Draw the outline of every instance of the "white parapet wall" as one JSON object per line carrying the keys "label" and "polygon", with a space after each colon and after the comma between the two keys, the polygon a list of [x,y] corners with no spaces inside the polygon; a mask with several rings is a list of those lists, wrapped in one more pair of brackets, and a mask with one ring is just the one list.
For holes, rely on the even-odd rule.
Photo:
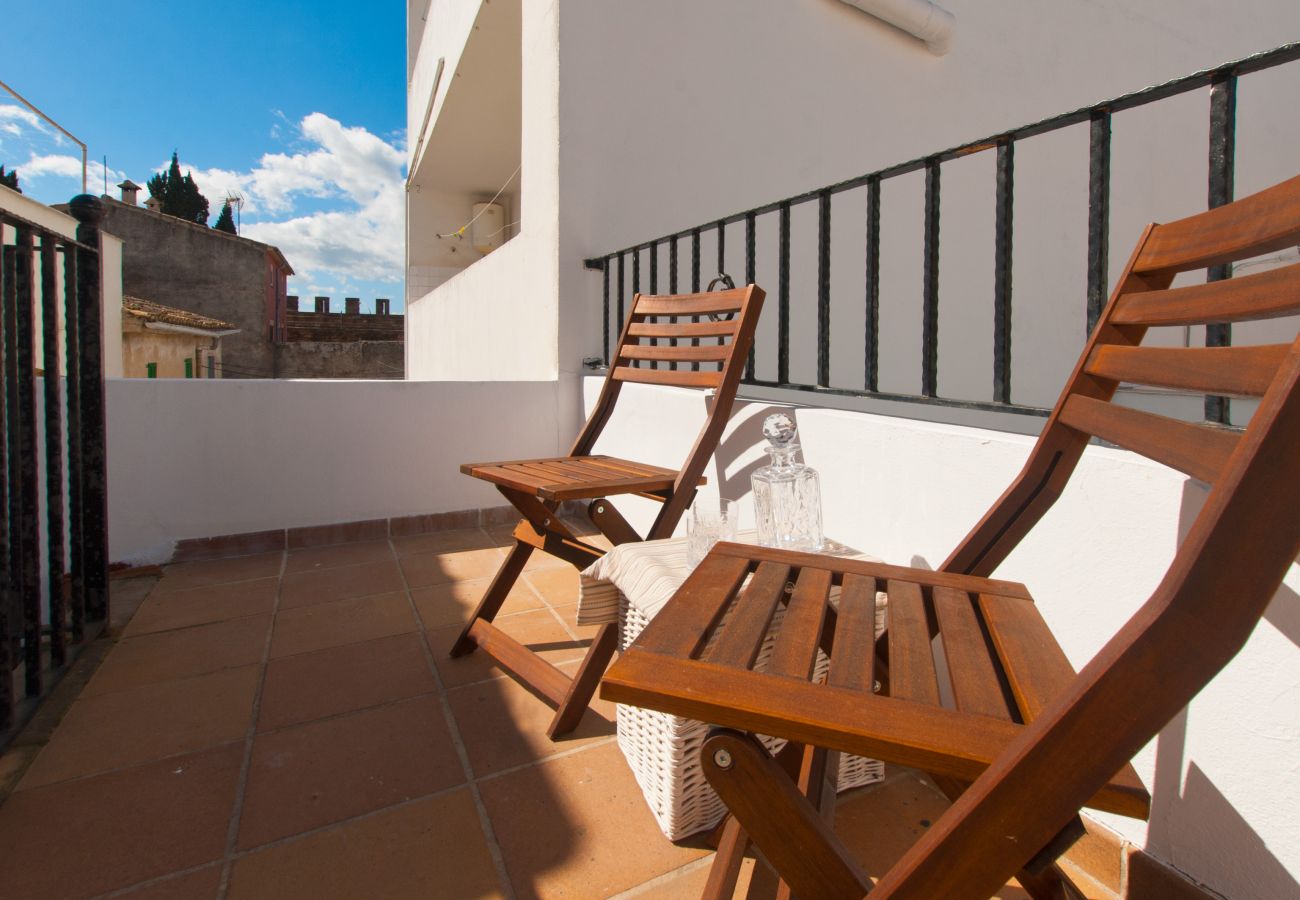
{"label": "white parapet wall", "polygon": [[500,506],[505,502],[488,484],[459,474],[461,462],[552,455],[568,447],[572,428],[559,432],[555,382],[492,383],[288,380],[122,379],[107,382],[110,559],[139,562],[166,561],[177,540],[305,526]]}
{"label": "white parapet wall", "polygon": [[[1094,816],[1130,841],[1228,897],[1291,898],[1300,872],[1300,671],[1296,658],[1300,632],[1300,571],[1295,566],[1245,649],[1205,691],[1134,762],[1155,800],[1150,824],[1101,814]],[[749,474],[765,462],[760,431],[763,418],[777,407],[795,415],[807,461],[820,472],[826,534],[892,563],[936,568],[1015,476],[1033,444],[1033,437],[840,410],[783,407],[741,400],[707,474],[709,485],[704,490],[742,501],[742,528],[753,522]],[[1151,593],[1205,497],[1205,487],[1174,471],[1119,449],[1089,447],[1064,496],[996,574],[1028,584],[1076,668],[1083,666]],[[626,385],[619,410],[595,450],[669,466],[681,463],[706,413],[701,393],[673,388]],[[618,504],[635,526],[644,529],[658,504],[619,499]],[[601,379],[587,378],[583,388],[588,409],[594,403]]]}

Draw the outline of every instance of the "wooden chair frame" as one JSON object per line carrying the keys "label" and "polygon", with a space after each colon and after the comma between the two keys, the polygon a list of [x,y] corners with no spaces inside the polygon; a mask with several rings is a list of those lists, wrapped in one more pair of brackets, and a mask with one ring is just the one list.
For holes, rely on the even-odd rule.
{"label": "wooden chair frame", "polygon": [[[552,739],[576,728],[617,645],[617,625],[602,625],[573,677],[568,676],[492,623],[533,550],[542,550],[583,570],[606,551],[582,539],[556,514],[561,501],[588,500],[586,511],[593,525],[615,545],[642,539],[608,498],[629,493],[663,503],[645,539],[669,538],[689,506],[730,416],[765,295],[761,287],[752,286],[688,295],[635,295],[605,381],[593,411],[565,457],[461,465],[461,472],[491,482],[523,516],[514,532],[514,545],[449,654],[454,658],[481,648],[518,682],[557,709],[547,732]],[[706,388],[715,391],[705,423],[679,471],[591,453],[613,412],[623,386],[627,382]],[[671,363],[673,368],[650,368],[651,362]]]}
{"label": "wooden chair frame", "polygon": [[[988,898],[1015,874],[1034,897],[1065,897],[1069,888],[1053,862],[1081,832],[1077,812],[1086,805],[1145,818],[1151,801],[1127,762],[1212,679],[1243,646],[1300,550],[1300,343],[1201,348],[1140,347],[1149,327],[1258,320],[1300,313],[1300,264],[1187,287],[1170,287],[1177,273],[1222,265],[1300,244],[1300,176],[1257,194],[1187,219],[1147,227],[1023,471],[937,572],[720,544],[605,676],[602,697],[717,723],[701,754],[706,775],[731,810],[705,896],[727,896],[748,839],[753,841],[798,897],[859,897],[872,885],[827,824],[834,793],[825,786],[840,751],[927,770],[955,803],[874,886],[881,897]],[[1208,498],[1154,594],[1076,675],[1023,586],[987,578],[1058,498],[1092,436],[1120,445],[1211,484]],[[1141,383],[1200,394],[1259,397],[1260,405],[1244,432],[1172,419],[1110,403],[1119,383]],[[786,604],[785,622],[767,672],[753,672],[751,654],[777,604]],[[935,632],[942,634],[954,703],[941,706],[929,647]],[[876,586],[889,589],[889,629],[878,642],[872,630]],[[832,657],[827,683],[810,682],[811,662],[819,645]],[[752,735],[788,737],[787,750],[773,760]],[[832,583],[842,588],[838,612],[825,599]]]}

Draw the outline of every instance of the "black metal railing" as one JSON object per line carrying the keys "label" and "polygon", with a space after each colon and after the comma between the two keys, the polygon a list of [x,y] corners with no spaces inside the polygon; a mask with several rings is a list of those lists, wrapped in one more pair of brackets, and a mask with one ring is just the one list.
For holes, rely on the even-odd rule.
{"label": "black metal railing", "polygon": [[0,581],[0,749],[51,684],[64,672],[80,646],[97,635],[108,616],[105,426],[100,265],[101,200],[83,194],[71,200],[70,211],[78,222],[75,240],[0,207],[2,263],[0,267],[0,354],[2,358],[3,439],[0,443],[0,523],[4,568]]}
{"label": "black metal railing", "polygon": [[[1259,54],[827,186],[776,201],[584,261],[587,268],[603,270],[604,364],[609,365],[610,339],[623,324],[626,298],[625,260],[631,256],[632,292],[640,291],[641,257],[649,255],[651,292],[658,291],[657,264],[661,248],[668,248],[670,270],[668,292],[678,292],[678,242],[690,238],[691,291],[699,290],[701,234],[715,232],[719,272],[724,271],[726,227],[743,223],[745,239],[745,281],[755,282],[757,223],[764,217],[776,217],[776,380],[756,379],[755,352],[751,351],[744,382],[757,386],[1043,416],[1047,408],[1012,402],[1012,286],[1015,153],[1018,142],[1076,125],[1089,124],[1086,296],[1084,300],[1087,334],[1093,329],[1108,297],[1112,115],[1202,88],[1209,88],[1208,206],[1212,208],[1232,201],[1236,129],[1236,89],[1239,76],[1300,60],[1300,42]],[[992,311],[992,374],[989,400],[961,399],[939,395],[939,274],[941,175],[943,164],[989,150],[996,150]],[[921,343],[920,393],[895,393],[880,391],[882,333],[880,324],[881,230],[881,183],[912,173],[924,173],[924,196],[920,323]],[[861,387],[831,383],[831,309],[843,300],[831,293],[831,198],[838,193],[866,188],[864,327]],[[816,203],[816,381],[807,383],[791,381],[791,210]],[[1229,423],[1228,399],[1207,396],[1204,415],[1210,422]],[[1207,329],[1206,344],[1223,347],[1231,342],[1230,325],[1216,325]],[[1230,268],[1222,265],[1208,273],[1212,280],[1231,277]],[[616,282],[611,285],[610,268],[616,268]]]}

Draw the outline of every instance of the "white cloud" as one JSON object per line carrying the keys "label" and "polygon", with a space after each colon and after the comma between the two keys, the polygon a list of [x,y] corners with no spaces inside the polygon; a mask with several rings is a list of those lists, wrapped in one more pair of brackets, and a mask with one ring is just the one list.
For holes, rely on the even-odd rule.
{"label": "white cloud", "polygon": [[11,131],[11,133],[20,133],[21,129],[20,122],[30,127],[41,128],[42,122],[37,115],[24,107],[10,104],[0,105],[0,122],[4,122],[7,131],[17,127],[18,131]]}
{"label": "white cloud", "polygon": [[[26,162],[18,163],[12,166],[19,174],[21,181],[35,180],[44,177],[69,178],[80,181],[82,174],[82,161],[79,155],[57,154],[40,155],[33,153]],[[109,184],[113,186],[125,178],[124,173],[110,168],[106,170],[101,162],[92,160],[87,162],[87,189],[92,193],[98,194],[102,188],[106,176]]]}
{"label": "white cloud", "polygon": [[[299,131],[306,148],[299,152],[265,154],[254,168],[246,173],[222,169],[192,170],[193,177],[216,213],[225,197],[235,190],[244,196],[242,235],[280,247],[299,275],[314,282],[333,278],[399,281],[403,273],[403,181],[404,148],[387,142],[361,127],[348,127],[321,113],[311,113],[300,122]],[[328,201],[340,208],[294,214],[299,201],[305,198]]]}

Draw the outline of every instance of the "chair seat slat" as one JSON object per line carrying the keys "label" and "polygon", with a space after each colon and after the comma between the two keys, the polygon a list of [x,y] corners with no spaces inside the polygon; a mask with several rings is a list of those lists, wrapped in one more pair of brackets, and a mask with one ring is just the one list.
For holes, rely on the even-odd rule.
{"label": "chair seat slat", "polygon": [[719,362],[730,356],[730,348],[724,345],[680,346],[628,345],[623,346],[619,352],[620,360],[697,361]]}
{"label": "chair seat slat", "polygon": [[956,707],[961,711],[1006,719],[1012,718],[997,670],[994,665],[970,594],[950,588],[936,587],[933,591],[934,606]]}
{"label": "chair seat slat", "polygon": [[1105,345],[1094,350],[1085,368],[1086,373],[1115,381],[1207,393],[1254,397],[1262,396],[1289,349],[1289,345],[1196,348],[1136,347]]}
{"label": "chair seat slat", "polygon": [[662,323],[634,322],[628,327],[628,336],[633,337],[672,338],[707,337],[724,337],[734,335],[737,327],[736,319],[697,322]]}
{"label": "chair seat slat", "polygon": [[590,499],[607,495],[639,493],[668,490],[674,486],[675,477],[657,476],[632,476],[621,478],[614,477],[604,480],[594,480],[578,482],[566,485],[544,485],[539,490],[539,495],[542,499],[556,501]]}
{"label": "chair seat slat", "polygon": [[640,369],[624,366],[618,366],[613,370],[612,377],[615,381],[690,387],[701,387],[708,388],[717,387],[721,382],[722,372],[655,369],[644,368]]}
{"label": "chair seat slat", "polygon": [[831,573],[824,569],[803,568],[799,575],[768,664],[768,672],[807,680],[812,675],[823,630],[831,583]]}
{"label": "chair seat slat", "polygon": [[769,627],[777,605],[785,593],[785,586],[790,576],[790,568],[779,564],[763,562],[759,565],[754,575],[732,607],[731,613],[719,636],[716,644],[708,653],[708,660],[716,664],[748,668],[753,665]]}
{"label": "chair seat slat", "polygon": [[1238,442],[1238,434],[1209,426],[1189,423],[1076,394],[1065,401],[1059,419],[1064,424],[1143,455],[1207,483],[1215,482]]}
{"label": "chair seat slat", "polygon": [[613,457],[577,457],[576,460],[600,469],[637,476],[672,476],[676,475],[676,470],[654,465]]}
{"label": "chair seat slat", "polygon": [[890,696],[938,706],[940,698],[924,601],[919,586],[913,582],[890,579],[887,583],[889,625],[887,634],[889,658]]}
{"label": "chair seat slat", "polygon": [[484,466],[476,468],[473,473],[475,477],[505,485],[537,490],[553,483],[551,479],[538,476],[522,470],[517,466]]}
{"label": "chair seat slat", "polygon": [[1300,312],[1300,263],[1255,274],[1160,291],[1145,291],[1126,294],[1118,298],[1110,320],[1115,324],[1165,326],[1239,322],[1271,318]]}
{"label": "chair seat slat", "polygon": [[637,646],[651,653],[694,658],[704,646],[749,571],[749,564],[745,559],[712,553],[702,561],[686,579],[673,600],[673,616],[659,615],[652,619],[637,639]]}
{"label": "chair seat slat", "polygon": [[[980,593],[978,603],[1022,718],[1027,723],[1032,721],[1066,688],[1077,674],[1034,603],[1028,600]],[[1135,797],[1150,797],[1134,768],[1129,763],[1109,781],[1112,786],[1125,790]]]}
{"label": "chair seat slat", "polygon": [[847,574],[843,580],[839,602],[834,644],[827,681],[834,686],[863,691],[871,691],[874,686],[876,582],[874,578]]}
{"label": "chair seat slat", "polygon": [[1073,678],[1076,673],[1033,602],[1020,598],[1011,598],[990,594],[979,594],[978,603],[1019,710],[1026,723],[1032,721]]}

